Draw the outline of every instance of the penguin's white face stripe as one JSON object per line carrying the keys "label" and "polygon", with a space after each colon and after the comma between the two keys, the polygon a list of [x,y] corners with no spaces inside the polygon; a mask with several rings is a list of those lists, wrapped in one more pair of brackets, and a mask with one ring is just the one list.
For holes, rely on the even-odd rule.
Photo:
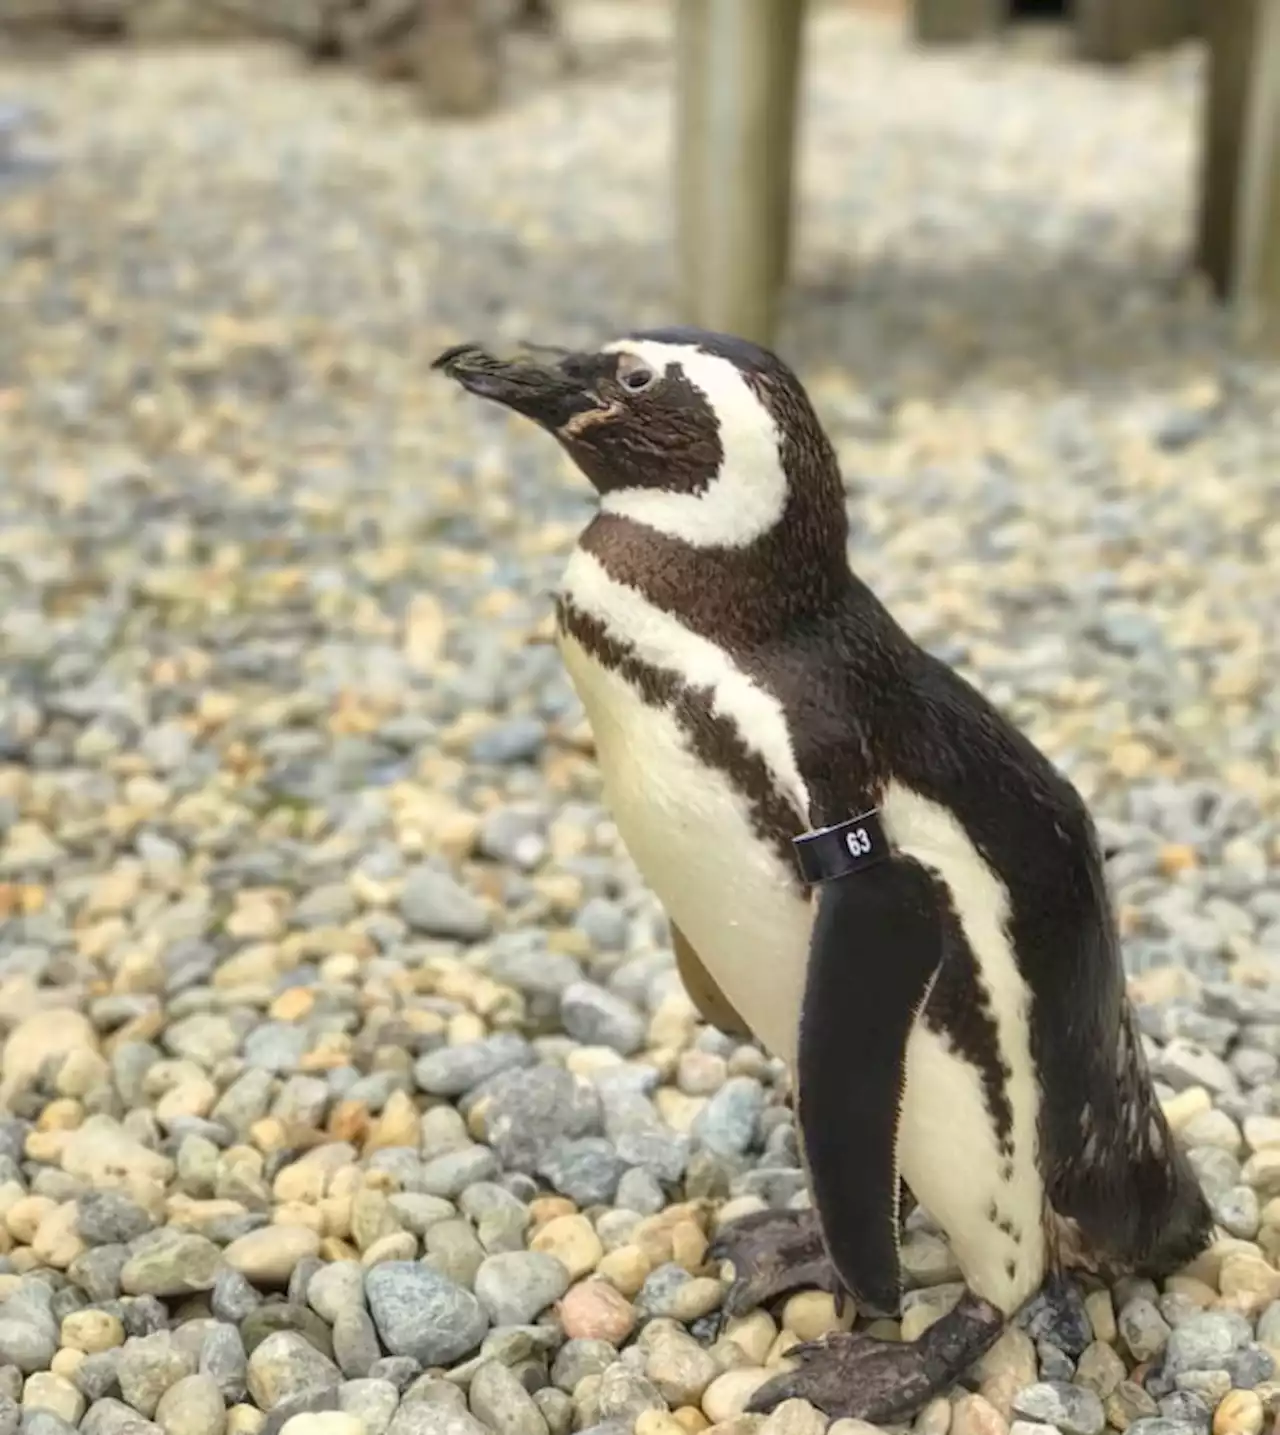
{"label": "penguin's white face stripe", "polygon": [[675,617],[650,603],[637,589],[614,580],[596,557],[580,547],[574,552],[564,575],[563,590],[573,603],[603,624],[610,637],[631,647],[640,661],[677,674],[688,684],[711,689],[714,709],[735,724],[744,742],[761,756],[778,788],[807,822],[808,792],[796,763],[790,731],[780,702],[737,667],[725,650],[686,627]]}
{"label": "penguin's white face stripe", "polygon": [[602,510],[626,517],[695,547],[745,547],[767,533],[782,518],[787,498],[787,481],[780,454],[780,436],[775,420],[731,361],[690,346],[643,340],[621,340],[605,346],[602,352],[634,354],[661,375],[669,364],[677,364],[686,380],[704,393],[708,405],[717,417],[723,457],[719,473],[699,495],[646,488],[618,489],[603,496]]}

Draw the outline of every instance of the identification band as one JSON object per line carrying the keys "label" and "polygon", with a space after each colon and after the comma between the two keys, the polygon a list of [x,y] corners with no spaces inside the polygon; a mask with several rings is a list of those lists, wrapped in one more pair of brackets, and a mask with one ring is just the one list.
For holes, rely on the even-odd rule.
{"label": "identification band", "polygon": [[882,825],[878,809],[872,809],[860,815],[837,824],[805,833],[793,841],[802,878],[810,886],[859,872],[890,857],[891,849]]}

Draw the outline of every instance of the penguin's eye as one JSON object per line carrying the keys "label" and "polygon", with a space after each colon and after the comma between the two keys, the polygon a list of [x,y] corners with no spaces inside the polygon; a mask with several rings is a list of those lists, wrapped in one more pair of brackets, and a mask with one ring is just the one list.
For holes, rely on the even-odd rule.
{"label": "penguin's eye", "polygon": [[622,387],[632,394],[642,392],[653,386],[658,376],[654,370],[638,359],[631,359],[619,365],[618,380]]}

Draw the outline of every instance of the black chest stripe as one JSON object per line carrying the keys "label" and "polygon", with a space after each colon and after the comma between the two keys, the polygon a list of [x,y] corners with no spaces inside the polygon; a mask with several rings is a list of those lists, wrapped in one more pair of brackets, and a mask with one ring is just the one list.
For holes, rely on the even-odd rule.
{"label": "black chest stripe", "polygon": [[[612,638],[598,619],[578,608],[563,595],[557,602],[558,619],[563,629],[600,663],[621,675],[638,690],[646,704],[672,712],[699,761],[724,773],[748,803],[754,834],[773,847],[789,871],[795,872],[793,841],[805,828],[794,808],[779,794],[764,758],[748,746],[735,723],[714,710],[712,687],[689,684],[680,675],[640,660],[632,646]],[[805,895],[797,875],[796,890]],[[715,841],[718,834],[708,833],[708,841]]]}

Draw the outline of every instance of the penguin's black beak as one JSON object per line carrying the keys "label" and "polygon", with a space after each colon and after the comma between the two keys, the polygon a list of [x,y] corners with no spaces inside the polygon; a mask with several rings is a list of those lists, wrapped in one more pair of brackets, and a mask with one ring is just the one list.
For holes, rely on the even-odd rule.
{"label": "penguin's black beak", "polygon": [[573,362],[575,356],[564,350],[538,345],[526,345],[526,352],[509,360],[500,359],[472,342],[447,348],[431,365],[478,397],[494,401],[528,418],[557,434],[583,416],[601,409],[601,401],[582,366]]}

